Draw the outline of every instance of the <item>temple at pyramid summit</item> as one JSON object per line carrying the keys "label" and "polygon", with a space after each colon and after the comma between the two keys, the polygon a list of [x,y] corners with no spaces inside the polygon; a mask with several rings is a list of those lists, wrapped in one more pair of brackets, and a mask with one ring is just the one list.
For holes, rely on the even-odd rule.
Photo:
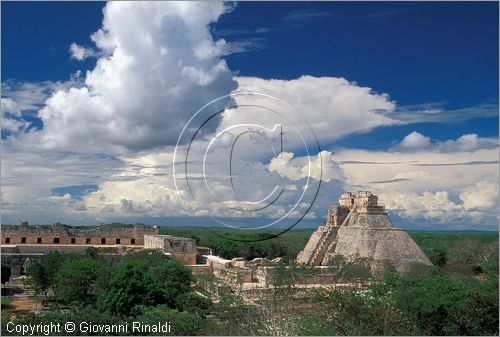
{"label": "temple at pyramid summit", "polygon": [[327,266],[333,257],[340,256],[349,261],[353,261],[357,259],[364,259],[370,263],[372,271],[376,273],[382,270],[387,262],[391,263],[398,271],[406,271],[413,263],[430,264],[432,263],[405,230],[394,227],[383,205],[378,205],[378,197],[367,191],[360,191],[355,193],[343,193],[339,199],[339,204],[330,207],[326,224],[319,227],[311,236],[306,246],[297,256],[297,263],[305,264],[313,266]]}

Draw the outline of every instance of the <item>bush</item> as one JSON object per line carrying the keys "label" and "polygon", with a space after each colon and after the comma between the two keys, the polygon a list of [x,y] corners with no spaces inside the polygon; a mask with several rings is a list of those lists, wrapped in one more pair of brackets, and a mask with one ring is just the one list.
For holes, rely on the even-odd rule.
{"label": "bush", "polygon": [[156,325],[154,324],[169,322],[171,330],[169,333],[160,332],[156,333],[146,333],[148,332],[138,333],[138,335],[155,335],[159,336],[172,335],[182,336],[185,335],[189,336],[198,335],[204,335],[204,331],[202,330],[203,322],[197,315],[186,311],[180,312],[177,310],[164,305],[154,307],[145,309],[141,315],[137,317],[137,320],[142,322],[145,324]]}
{"label": "bush", "polygon": [[160,252],[148,250],[145,250],[138,253],[129,254],[117,267],[110,279],[107,293],[103,301],[104,308],[111,313],[123,316],[130,315],[135,316],[141,313],[140,306],[153,306],[161,304],[165,304],[171,308],[175,308],[175,301],[178,296],[190,290],[191,276],[191,271],[179,262],[169,259]]}
{"label": "bush", "polygon": [[300,319],[299,326],[299,335],[403,335],[414,334],[415,328],[412,324],[396,306],[394,302],[389,298],[370,296],[346,290],[342,291],[330,290],[317,291],[315,297],[315,306],[313,310]]}
{"label": "bush", "polygon": [[456,280],[449,276],[440,273],[423,277],[411,278],[406,275],[390,274],[386,276],[384,283],[374,286],[372,291],[374,296],[386,298],[394,302],[397,309],[418,328],[416,333],[422,335],[498,335],[498,280],[493,278],[485,282],[472,279],[467,283],[461,280]]}
{"label": "bush", "polygon": [[198,294],[194,292],[187,292],[181,294],[177,296],[176,301],[176,306],[180,311],[184,311],[195,314],[199,316],[205,316],[207,315],[212,304],[211,300]]}
{"label": "bush", "polygon": [[58,299],[66,303],[87,303],[93,301],[93,291],[95,287],[95,283],[102,269],[102,265],[99,261],[89,258],[80,258],[68,261],[56,273],[54,284],[54,291]]}

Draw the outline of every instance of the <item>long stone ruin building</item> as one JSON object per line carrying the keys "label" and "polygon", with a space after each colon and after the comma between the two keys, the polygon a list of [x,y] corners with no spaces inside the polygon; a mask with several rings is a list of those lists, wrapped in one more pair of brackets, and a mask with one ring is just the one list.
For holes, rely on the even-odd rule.
{"label": "long stone ruin building", "polygon": [[164,253],[188,265],[196,265],[199,254],[211,254],[211,250],[207,248],[197,247],[194,239],[177,237],[168,235],[159,235],[159,226],[146,226],[142,224],[136,224],[129,228],[105,227],[75,227],[57,223],[50,225],[40,225],[32,226],[27,222],[23,222],[19,225],[1,225],[1,256],[2,264],[10,267],[14,276],[24,273],[24,261],[29,260],[39,260],[47,253],[51,251],[58,251],[66,253],[80,253],[92,246],[109,259],[119,260],[126,252],[147,249],[161,249]]}
{"label": "long stone ruin building", "polygon": [[411,264],[418,263],[431,265],[430,261],[404,229],[395,228],[389,218],[384,206],[378,204],[378,197],[367,191],[361,191],[356,193],[346,193],[342,194],[337,205],[330,207],[326,224],[318,228],[311,236],[306,246],[297,256],[297,262],[314,266],[327,266],[335,256],[340,256],[349,261],[353,261],[357,259],[366,259],[375,273],[380,272],[386,262],[390,262],[398,271],[407,271]]}
{"label": "long stone ruin building", "polygon": [[131,228],[97,227],[75,227],[57,223],[50,225],[46,225],[30,226],[28,222],[24,221],[19,225],[2,225],[1,231],[2,245],[91,245],[144,245],[144,235],[159,235],[159,226],[147,227],[142,224],[136,224]]}

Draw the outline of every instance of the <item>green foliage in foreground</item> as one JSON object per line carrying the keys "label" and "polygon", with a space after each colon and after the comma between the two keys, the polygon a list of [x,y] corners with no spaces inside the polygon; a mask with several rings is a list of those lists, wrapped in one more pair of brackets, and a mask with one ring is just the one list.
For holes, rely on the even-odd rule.
{"label": "green foliage in foreground", "polygon": [[488,275],[486,280],[471,278],[466,282],[435,270],[424,277],[415,277],[409,274],[404,275],[389,273],[382,282],[372,287],[370,291],[362,293],[347,291],[336,291],[320,290],[315,293],[313,314],[305,314],[299,325],[299,334],[306,335],[498,335],[498,273]]}
{"label": "green foliage in foreground", "polygon": [[103,307],[110,313],[123,316],[128,314],[137,315],[142,311],[142,306],[152,306],[163,304],[175,309],[177,297],[184,294],[190,290],[191,276],[191,271],[186,267],[174,260],[167,259],[161,252],[144,250],[131,256],[127,256],[116,268],[109,281],[107,292],[106,296],[103,301]]}
{"label": "green foliage in foreground", "polygon": [[70,303],[90,300],[93,295],[93,288],[96,281],[102,268],[102,262],[91,258],[84,257],[68,261],[59,269],[55,275],[54,290],[56,297]]}
{"label": "green foliage in foreground", "polygon": [[[146,250],[127,254],[117,266],[110,264],[94,250],[90,249],[83,254],[63,254],[52,252],[43,257],[41,262],[30,262],[27,267],[27,283],[36,293],[44,296],[44,302],[48,304],[48,309],[38,314],[31,313],[18,316],[14,321],[19,324],[60,323],[71,321],[77,324],[81,322],[92,322],[96,324],[118,324],[124,322],[141,321],[147,324],[153,324],[159,321],[170,321],[172,325],[172,334],[181,335],[190,335],[197,334],[203,317],[207,315],[212,304],[210,300],[193,292],[191,288],[192,277],[190,269],[178,262],[167,257],[158,250]],[[5,314],[2,318],[2,335],[12,334],[5,327],[10,318]],[[93,335],[101,335],[104,333],[96,331]],[[138,336],[145,334],[137,332]],[[75,336],[80,333],[75,331]],[[61,331],[62,335],[68,334]]]}

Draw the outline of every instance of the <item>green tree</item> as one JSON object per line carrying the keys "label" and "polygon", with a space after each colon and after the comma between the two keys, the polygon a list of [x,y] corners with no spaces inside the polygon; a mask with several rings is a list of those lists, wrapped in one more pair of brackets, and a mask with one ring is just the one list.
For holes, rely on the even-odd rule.
{"label": "green tree", "polygon": [[45,302],[48,298],[48,292],[51,286],[51,281],[45,269],[42,264],[37,261],[26,261],[26,274],[27,278],[26,280],[26,284],[28,288],[33,290],[37,295],[43,295]]}
{"label": "green tree", "polygon": [[96,260],[89,258],[77,258],[66,263],[57,271],[55,279],[54,290],[57,298],[67,303],[86,303],[91,302],[94,297],[93,295],[93,291],[95,287],[95,283],[102,268],[102,263]]}
{"label": "green tree", "polygon": [[93,259],[97,259],[99,255],[98,249],[94,247],[89,247],[85,249],[84,254],[85,255]]}
{"label": "green tree", "polygon": [[231,336],[242,335],[268,335],[265,323],[262,319],[257,306],[246,304],[242,296],[234,292],[228,284],[221,284],[216,286],[215,292],[218,297],[218,301],[214,303],[211,313],[214,318],[207,320],[203,333],[206,335],[227,335]]}
{"label": "green tree", "polygon": [[[340,255],[337,255],[329,258],[328,265],[334,268],[337,270],[337,279],[340,281],[361,281],[371,279],[373,276],[370,266],[370,261],[366,258],[359,258],[355,260],[351,261]],[[383,264],[384,268],[390,268],[386,260]]]}
{"label": "green tree", "polygon": [[58,251],[52,251],[45,255],[44,255],[40,263],[42,267],[49,284],[49,287],[53,287],[55,282],[55,278],[58,270],[68,259],[72,257],[71,255],[64,254]]}
{"label": "green tree", "polygon": [[177,297],[182,294],[190,291],[191,279],[191,270],[179,262],[171,259],[164,259],[161,263],[152,265],[147,272],[152,283],[149,288],[150,295],[154,300],[155,304],[166,304],[173,308],[175,307],[175,302]]}
{"label": "green tree", "polygon": [[170,259],[157,251],[145,250],[140,252],[127,255],[117,267],[110,279],[107,293],[103,301],[103,305],[105,309],[114,314],[135,316],[140,313],[140,306],[153,306],[161,304],[165,304],[172,308],[175,308],[177,295],[190,291],[191,277],[191,271],[179,262]]}
{"label": "green tree", "polygon": [[139,269],[130,264],[122,264],[117,267],[113,276],[111,277],[107,294],[103,301],[103,305],[106,310],[113,314],[124,315],[136,315],[135,309],[136,305],[145,304],[150,304],[146,295],[147,291],[147,283],[149,280],[145,274]]}

